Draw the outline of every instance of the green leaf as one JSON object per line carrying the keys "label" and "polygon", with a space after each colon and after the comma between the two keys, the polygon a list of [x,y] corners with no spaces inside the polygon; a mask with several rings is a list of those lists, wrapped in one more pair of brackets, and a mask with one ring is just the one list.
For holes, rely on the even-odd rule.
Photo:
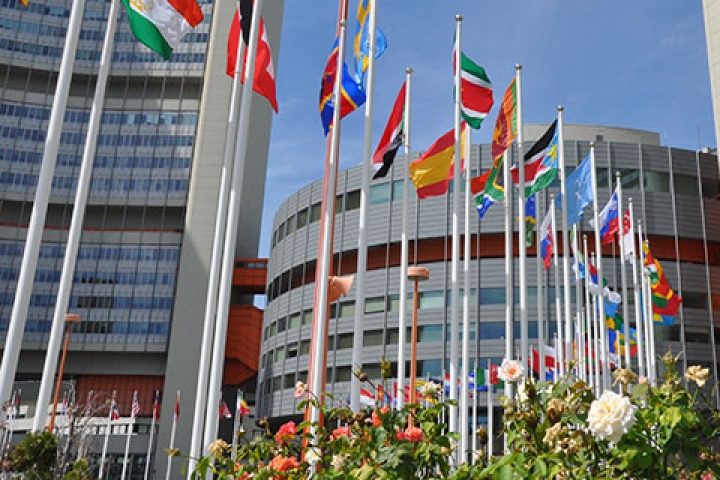
{"label": "green leaf", "polygon": [[643,398],[648,395],[649,389],[649,384],[645,383],[643,384],[639,383],[634,385],[632,389],[631,396],[634,399],[638,400]]}
{"label": "green leaf", "polygon": [[679,408],[674,406],[668,408],[661,414],[660,419],[663,425],[670,426],[668,427],[673,428],[682,420],[682,414]]}

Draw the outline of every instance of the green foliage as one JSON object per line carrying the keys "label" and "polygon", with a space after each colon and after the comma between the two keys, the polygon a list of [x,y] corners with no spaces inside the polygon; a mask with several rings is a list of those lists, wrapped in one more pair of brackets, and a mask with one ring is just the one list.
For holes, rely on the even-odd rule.
{"label": "green foliage", "polygon": [[[667,355],[663,358],[668,372],[660,385],[652,386],[628,370],[619,369],[615,374],[622,387],[622,394],[605,392],[598,400],[588,385],[571,374],[551,384],[527,379],[519,385],[516,401],[501,398],[504,409],[503,435],[507,438],[509,452],[487,463],[485,451],[478,451],[477,463],[452,467],[452,454],[459,439],[458,434],[450,434],[443,419],[448,418],[450,402],[426,402],[422,405],[406,405],[403,409],[377,408],[355,413],[346,408],[328,408],[315,397],[300,402],[299,411],[311,404],[321,410],[322,424],[303,422],[296,426],[287,423],[276,436],[267,431],[253,438],[243,437],[235,453],[221,440],[210,446],[211,457],[199,458],[193,478],[239,479],[326,480],[351,478],[365,480],[428,479],[595,479],[638,478],[717,479],[720,474],[720,454],[717,440],[720,436],[720,415],[699,389],[687,390],[681,383],[675,369],[677,358]],[[707,380],[707,372],[698,367],[685,373],[686,378],[700,386]],[[597,413],[610,401],[620,405],[614,415],[603,417]],[[487,438],[478,437],[482,449],[486,448]],[[235,454],[238,462],[231,460],[230,453]]]}
{"label": "green foliage", "polygon": [[57,451],[58,445],[57,438],[49,431],[28,433],[13,449],[10,455],[10,468],[12,471],[24,474],[24,478],[33,479],[52,479],[57,457]]}

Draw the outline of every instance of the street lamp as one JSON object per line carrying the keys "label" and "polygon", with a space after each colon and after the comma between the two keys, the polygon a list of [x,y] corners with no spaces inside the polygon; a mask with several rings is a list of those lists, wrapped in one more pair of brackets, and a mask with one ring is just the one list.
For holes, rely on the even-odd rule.
{"label": "street lamp", "polygon": [[[407,273],[409,280],[414,281],[413,314],[413,318],[411,338],[411,356],[410,379],[410,403],[413,404],[417,402],[416,381],[417,359],[417,334],[418,312],[419,297],[418,286],[419,282],[429,279],[429,269],[422,267],[409,267]],[[400,394],[403,395],[402,391]]]}
{"label": "street lamp", "polygon": [[54,428],[57,407],[61,388],[64,369],[68,346],[71,333],[72,324],[79,324],[81,321],[81,317],[76,314],[65,314],[66,327],[66,334],[64,342],[63,351],[59,368],[58,375],[51,414],[50,422],[47,428],[48,432],[53,432]]}

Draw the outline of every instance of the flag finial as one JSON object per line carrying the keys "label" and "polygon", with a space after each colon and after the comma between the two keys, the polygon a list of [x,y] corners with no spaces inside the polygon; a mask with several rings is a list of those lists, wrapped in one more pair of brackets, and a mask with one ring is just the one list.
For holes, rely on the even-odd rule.
{"label": "flag finial", "polygon": [[463,19],[462,15],[458,14],[457,16],[456,14],[456,18],[455,16],[457,22],[461,22]]}
{"label": "flag finial", "polygon": [[632,204],[633,202],[633,201],[632,197],[630,197],[627,199],[628,203],[628,204]]}
{"label": "flag finial", "polygon": [[564,111],[564,109],[563,105],[558,105],[557,109],[559,113]]}
{"label": "flag finial", "polygon": [[621,173],[620,171],[616,171],[615,175],[617,179],[620,179],[621,177]]}
{"label": "flag finial", "polygon": [[595,143],[593,140],[589,145],[591,149],[594,149],[595,147]]}
{"label": "flag finial", "polygon": [[516,63],[515,69],[516,67],[516,71],[518,71],[522,70],[522,65],[518,63],[517,65]]}
{"label": "flag finial", "polygon": [[412,67],[407,67],[405,71],[406,71],[407,74],[412,74],[413,70]]}

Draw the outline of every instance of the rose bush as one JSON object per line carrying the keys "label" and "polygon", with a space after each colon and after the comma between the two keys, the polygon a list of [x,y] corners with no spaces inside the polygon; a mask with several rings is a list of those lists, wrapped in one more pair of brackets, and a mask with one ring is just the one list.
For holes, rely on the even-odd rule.
{"label": "rose bush", "polygon": [[318,424],[288,422],[273,435],[264,422],[265,434],[243,439],[234,453],[223,441],[213,442],[210,456],[199,459],[193,478],[252,479],[424,479],[557,478],[561,479],[666,478],[711,480],[720,477],[720,415],[700,388],[709,381],[709,371],[700,367],[689,367],[684,376],[691,385],[686,389],[675,369],[677,359],[668,353],[663,359],[666,369],[664,381],[655,387],[626,368],[614,371],[619,392],[606,391],[596,398],[591,387],[572,375],[567,375],[555,382],[535,382],[517,361],[504,361],[499,377],[516,384],[518,393],[515,402],[501,397],[505,420],[498,435],[507,438],[507,453],[488,462],[485,448],[488,441],[486,429],[477,431],[480,450],[468,456],[474,463],[451,466],[458,435],[449,433],[445,423],[451,403],[437,399],[441,389],[424,385],[421,393],[429,400],[398,410],[383,406],[356,413],[345,407],[328,407],[314,397],[300,402],[300,410],[312,402],[321,410],[324,423]]}

